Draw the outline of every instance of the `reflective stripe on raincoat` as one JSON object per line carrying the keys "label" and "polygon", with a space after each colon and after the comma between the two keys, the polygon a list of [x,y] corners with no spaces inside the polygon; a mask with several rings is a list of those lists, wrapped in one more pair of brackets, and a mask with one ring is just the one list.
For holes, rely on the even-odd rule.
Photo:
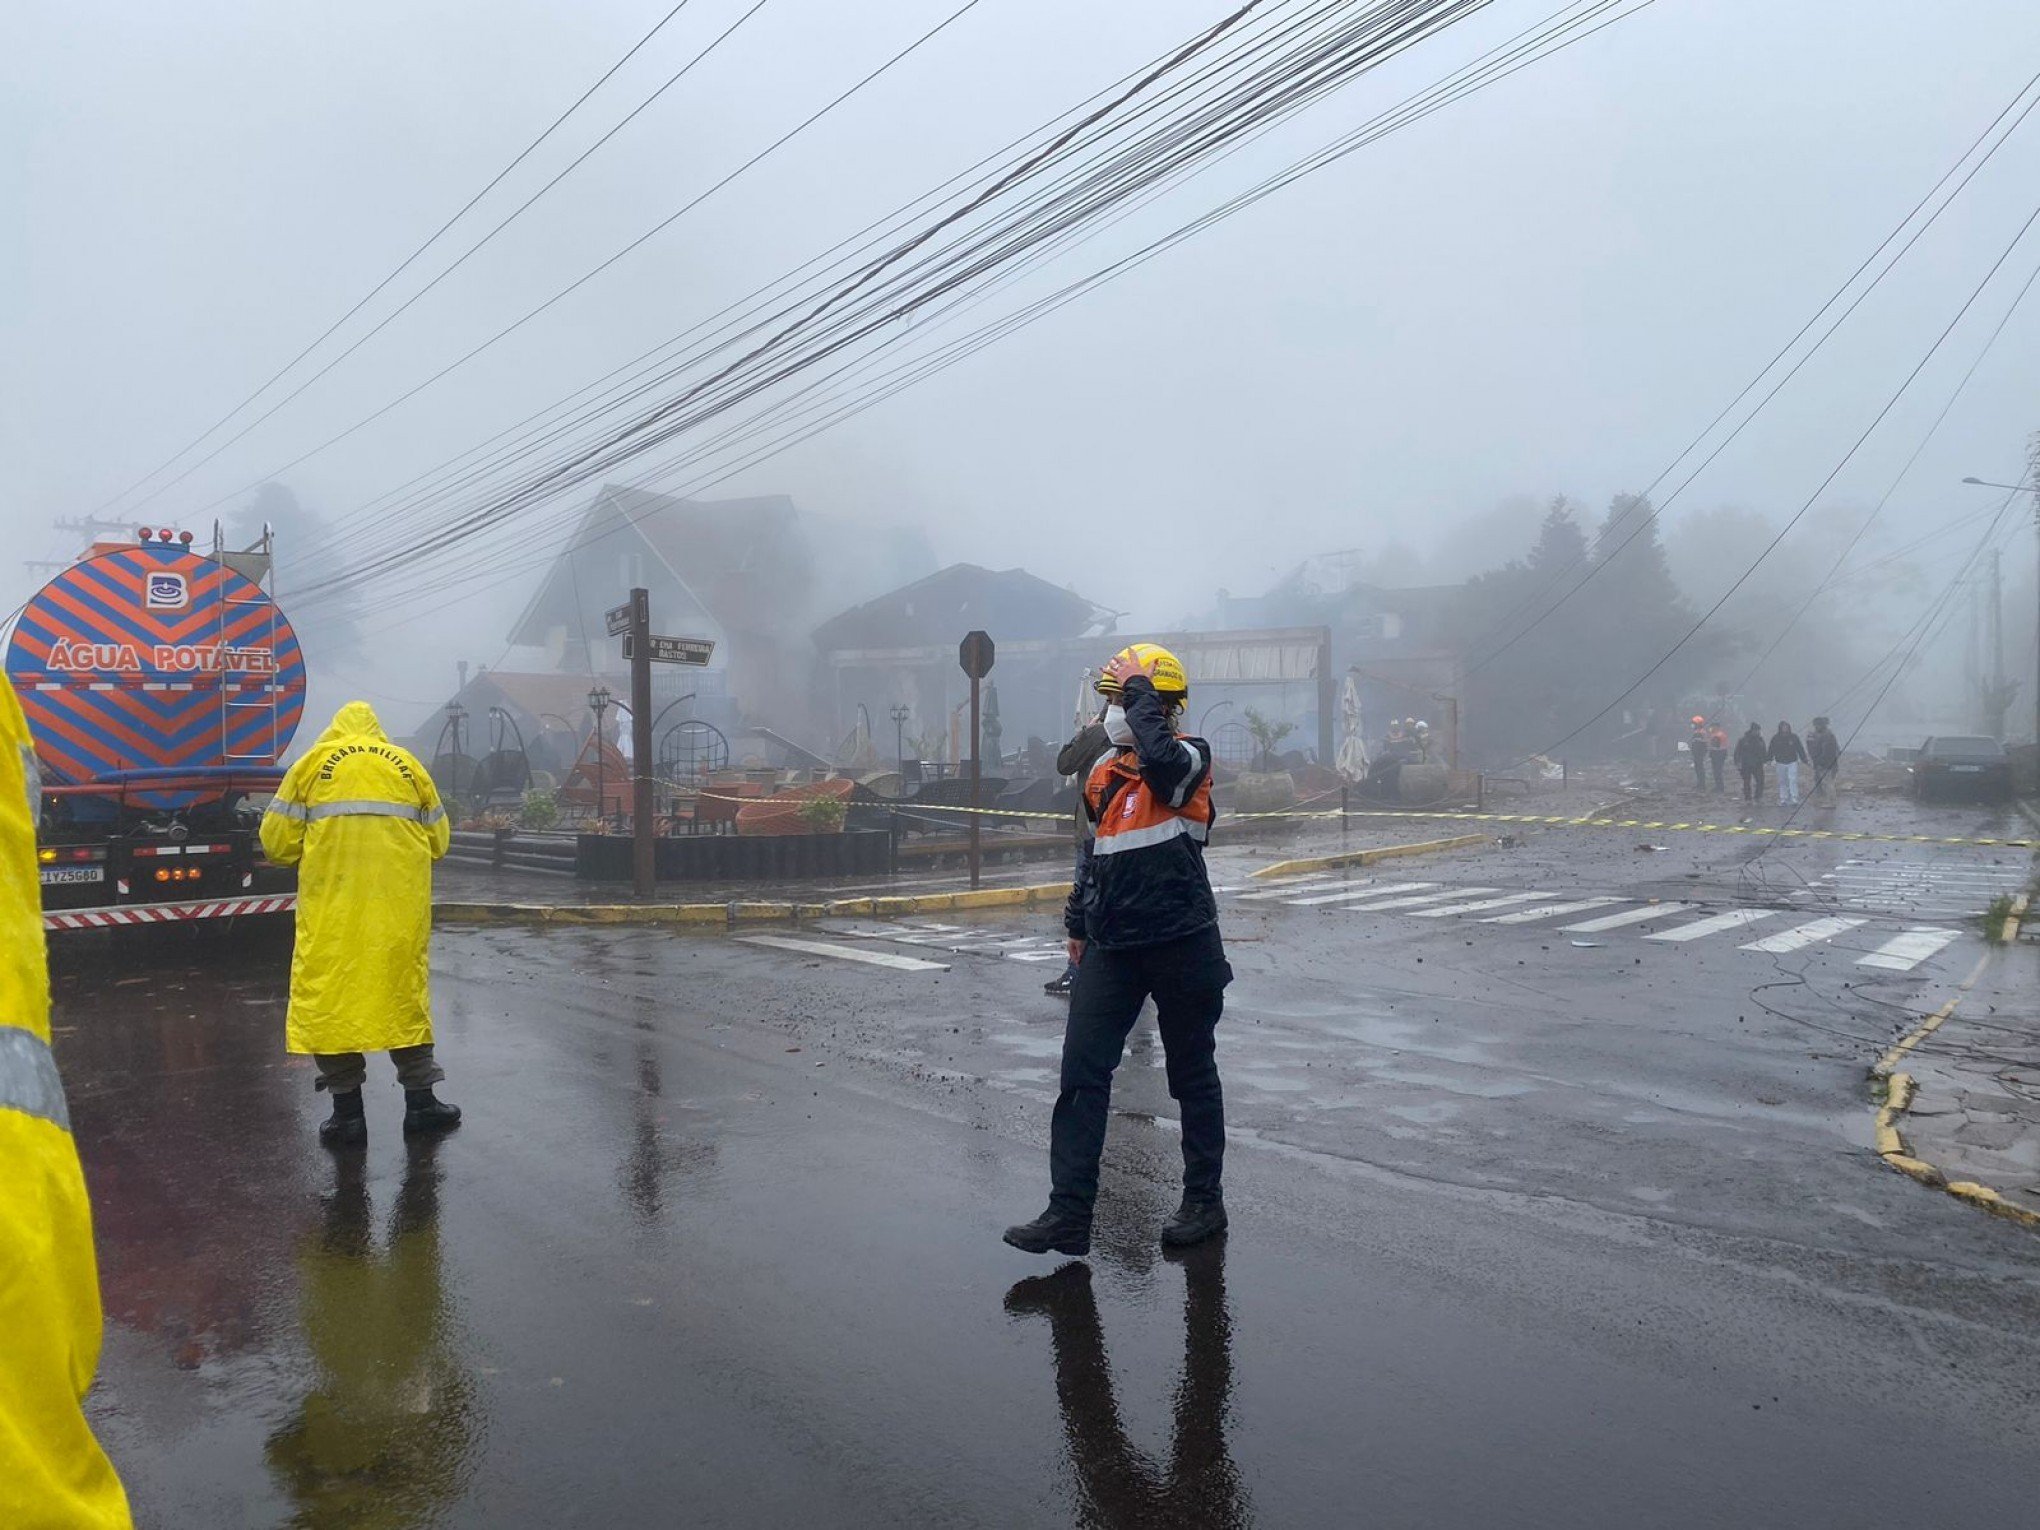
{"label": "reflective stripe on raincoat", "polygon": [[430,775],[412,754],[389,741],[367,702],[345,704],[309,751],[291,767],[261,823],[262,845],[272,861],[301,868],[287,1035],[287,1050],[298,1053],[377,1051],[422,1044],[433,1040],[428,1004],[431,866],[449,848],[450,826]]}
{"label": "reflective stripe on raincoat", "polygon": [[49,1040],[47,977],[32,813],[32,758],[26,727],[12,688],[0,687],[0,1524],[14,1530],[129,1527],[131,1520],[123,1488],[81,1410],[100,1355],[102,1317],[89,1206]]}

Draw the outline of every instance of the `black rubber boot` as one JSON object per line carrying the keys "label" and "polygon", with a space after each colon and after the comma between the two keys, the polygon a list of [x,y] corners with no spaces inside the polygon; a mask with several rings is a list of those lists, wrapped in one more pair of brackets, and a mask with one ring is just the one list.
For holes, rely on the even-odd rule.
{"label": "black rubber boot", "polygon": [[1161,1230],[1161,1242],[1166,1247],[1178,1248],[1187,1247],[1203,1242],[1225,1231],[1229,1225],[1222,1199],[1218,1196],[1194,1197],[1186,1195],[1177,1210]]}
{"label": "black rubber boot", "polygon": [[1054,1252],[1075,1256],[1088,1255],[1091,1243],[1091,1225],[1088,1217],[1082,1217],[1051,1207],[1031,1222],[1010,1227],[1003,1234],[1003,1242],[1025,1252],[1040,1254]]}
{"label": "black rubber boot", "polygon": [[406,1135],[446,1131],[458,1126],[462,1118],[459,1107],[437,1099],[431,1086],[405,1090],[406,1106],[403,1129]]}
{"label": "black rubber boot", "polygon": [[320,1141],[330,1147],[344,1147],[362,1145],[367,1138],[362,1092],[357,1089],[335,1092],[332,1097],[332,1115],[319,1125]]}

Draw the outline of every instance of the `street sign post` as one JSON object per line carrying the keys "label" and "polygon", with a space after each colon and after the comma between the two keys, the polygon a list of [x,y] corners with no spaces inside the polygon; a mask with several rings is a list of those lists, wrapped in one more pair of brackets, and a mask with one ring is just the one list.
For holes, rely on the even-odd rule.
{"label": "street sign post", "polygon": [[[649,649],[649,662],[679,664],[700,667],[710,663],[714,649],[714,640],[647,634]],[[635,634],[626,634],[624,644],[624,658],[635,660],[636,649]]]}
{"label": "street sign post", "polygon": [[628,602],[622,605],[608,610],[605,614],[606,629],[609,636],[623,636],[630,631],[634,609],[634,605]]}
{"label": "street sign post", "polygon": [[995,645],[988,633],[974,629],[962,639],[959,648],[959,664],[970,680],[971,811],[969,825],[969,862],[971,887],[975,890],[980,886],[981,860],[981,683],[994,667]]}
{"label": "street sign post", "polygon": [[[630,659],[633,797],[633,892],[638,899],[649,899],[654,892],[656,863],[655,820],[651,729],[652,717],[650,662],[651,640],[648,590],[632,589],[626,611],[625,653]],[[609,612],[612,622],[617,612]]]}

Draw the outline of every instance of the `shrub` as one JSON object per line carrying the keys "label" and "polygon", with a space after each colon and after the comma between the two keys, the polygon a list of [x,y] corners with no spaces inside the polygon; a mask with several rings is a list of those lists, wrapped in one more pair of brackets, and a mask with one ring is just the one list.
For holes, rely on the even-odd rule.
{"label": "shrub", "polygon": [[525,792],[518,815],[518,822],[522,827],[537,832],[543,832],[556,826],[559,820],[558,801],[554,791],[533,787]]}
{"label": "shrub", "polygon": [[798,810],[800,818],[815,832],[831,832],[841,829],[846,817],[846,804],[840,798],[816,795],[803,800]]}

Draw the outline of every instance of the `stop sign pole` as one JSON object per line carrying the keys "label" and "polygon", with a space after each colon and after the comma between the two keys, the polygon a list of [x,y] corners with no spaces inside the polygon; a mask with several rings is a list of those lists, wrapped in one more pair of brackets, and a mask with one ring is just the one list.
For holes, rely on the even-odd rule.
{"label": "stop sign pole", "polygon": [[969,858],[970,884],[973,891],[980,886],[981,866],[981,730],[980,726],[981,682],[994,666],[995,646],[990,636],[982,630],[974,630],[964,637],[959,646],[959,664],[970,680],[971,813],[969,819]]}

